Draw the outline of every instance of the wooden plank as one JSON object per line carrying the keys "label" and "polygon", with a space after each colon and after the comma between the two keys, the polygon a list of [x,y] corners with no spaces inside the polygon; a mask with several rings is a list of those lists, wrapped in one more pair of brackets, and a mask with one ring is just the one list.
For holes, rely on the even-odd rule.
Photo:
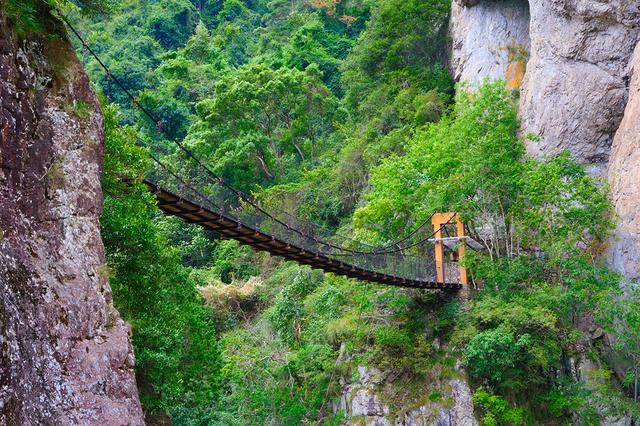
{"label": "wooden plank", "polygon": [[[438,289],[459,288],[458,284],[441,283],[417,280],[409,280],[404,278],[363,269],[354,265],[333,259],[323,254],[316,253],[284,242],[249,226],[237,222],[221,214],[202,207],[162,189],[151,183],[146,183],[154,192],[161,210],[167,214],[179,216],[186,222],[196,224],[209,230],[218,232],[222,237],[235,239],[256,249],[269,252],[274,255],[282,257],[329,272],[366,281],[378,282],[382,284],[418,288],[434,288]],[[443,217],[445,222],[449,220],[451,216]]]}

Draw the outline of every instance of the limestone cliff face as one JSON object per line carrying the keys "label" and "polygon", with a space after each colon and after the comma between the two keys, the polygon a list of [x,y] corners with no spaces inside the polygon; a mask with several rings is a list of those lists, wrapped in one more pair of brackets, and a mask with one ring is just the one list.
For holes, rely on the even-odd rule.
{"label": "limestone cliff face", "polygon": [[640,44],[638,44],[628,70],[632,76],[628,101],[622,122],[616,133],[613,144],[608,172],[608,178],[611,185],[612,196],[617,212],[620,217],[620,224],[616,232],[616,238],[612,245],[611,252],[612,265],[629,279],[640,280]]}
{"label": "limestone cliff face", "polygon": [[102,119],[96,99],[70,45],[64,36],[54,39],[35,36],[18,41],[0,10],[0,425],[142,425],[143,420],[134,377],[134,360],[128,329],[112,306],[112,296],[104,268],[104,252],[99,231],[102,197],[99,180],[103,147]]}
{"label": "limestone cliff face", "polygon": [[486,1],[470,7],[465,3],[454,1],[452,5],[450,30],[453,48],[451,54],[451,66],[454,77],[457,81],[465,81],[473,84],[481,83],[484,78],[497,79],[505,79],[516,87],[521,83],[524,72],[524,66],[530,49],[529,28],[530,17],[528,3],[524,1]]}
{"label": "limestone cliff face", "polygon": [[[432,383],[422,383],[420,387],[421,393],[419,398],[411,397],[406,390],[399,390],[391,377],[393,373],[389,371],[384,372],[374,367],[358,366],[357,381],[341,379],[342,391],[340,402],[333,407],[335,412],[341,411],[346,417],[345,425],[387,426],[477,426],[478,422],[474,416],[474,409],[470,387],[464,379],[464,372],[458,367],[460,378],[443,379],[439,384],[437,379]],[[447,389],[437,400],[430,400],[429,397],[434,389]],[[402,395],[401,402],[389,403],[393,399],[392,395]],[[441,371],[439,366],[434,377],[439,377]]]}
{"label": "limestone cliff face", "polygon": [[613,137],[621,121],[627,97],[629,76],[627,72],[627,64],[640,35],[640,3],[636,0],[614,0],[605,2],[593,0],[552,0],[548,1],[531,1],[531,54],[523,84],[520,111],[524,129],[540,136],[541,141],[530,143],[528,147],[530,153],[536,156],[554,155],[568,149],[576,159],[593,165],[597,171],[604,171],[609,157]]}
{"label": "limestone cliff face", "polygon": [[[637,58],[634,66],[629,65],[635,48],[640,40],[640,0],[453,0],[451,23],[452,44],[451,67],[457,80],[475,83],[485,78],[503,77],[511,88],[520,88],[519,114],[522,120],[523,134],[531,133],[539,136],[539,141],[527,141],[528,153],[535,157],[553,156],[568,149],[575,159],[589,165],[593,174],[607,175],[612,185],[612,196],[621,219],[612,253],[613,265],[630,279],[640,278],[640,218],[640,186],[637,168],[640,157],[638,142],[639,102],[635,82],[630,97],[629,88],[632,72],[640,74]],[[510,44],[524,47],[516,57],[505,56],[503,50]],[[518,60],[527,67],[522,79],[519,73]],[[529,19],[528,26],[522,22]]]}

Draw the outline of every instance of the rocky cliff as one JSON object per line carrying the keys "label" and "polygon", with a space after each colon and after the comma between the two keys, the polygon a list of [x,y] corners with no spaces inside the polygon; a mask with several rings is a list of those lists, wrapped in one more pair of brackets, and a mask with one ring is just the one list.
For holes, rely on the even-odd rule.
{"label": "rocky cliff", "polygon": [[[417,399],[398,389],[398,384],[394,382],[390,371],[383,372],[375,367],[358,366],[357,381],[341,379],[342,393],[339,404],[334,407],[334,412],[342,411],[348,419],[348,425],[363,424],[370,426],[426,426],[430,425],[445,426],[477,426],[470,387],[464,379],[464,373],[459,365],[460,377],[441,379],[442,374],[441,367],[438,365],[434,382],[439,380],[443,383],[420,383],[421,394]],[[434,392],[434,389],[444,389],[444,395]],[[393,403],[394,397],[401,400],[400,404]],[[397,405],[401,405],[404,409],[399,409]]]}
{"label": "rocky cliff", "polygon": [[53,424],[58,425],[143,425],[133,370],[134,360],[128,329],[113,307],[104,261],[104,252],[99,231],[102,198],[100,179],[103,138],[102,121],[97,100],[79,63],[59,24],[47,17],[47,33],[60,35],[56,37],[30,36],[25,39],[13,34],[6,17],[0,12],[0,424],[15,425]]}
{"label": "rocky cliff", "polygon": [[612,197],[621,220],[611,254],[614,266],[629,278],[639,279],[640,250],[639,223],[640,197],[637,171],[632,166],[639,156],[638,130],[637,82],[629,98],[629,86],[633,73],[640,74],[640,67],[631,63],[634,50],[640,40],[640,0],[559,0],[539,1],[517,0],[453,0],[451,21],[452,53],[451,67],[457,80],[476,83],[486,78],[505,78],[509,87],[520,90],[520,114],[524,136],[530,133],[537,136],[536,141],[528,141],[528,153],[538,158],[568,150],[574,158],[588,165],[595,174],[608,175],[612,186]]}
{"label": "rocky cliff", "polygon": [[524,72],[524,66],[530,49],[529,26],[530,16],[527,1],[490,1],[474,4],[471,8],[469,2],[453,1],[451,13],[451,34],[453,45],[451,57],[451,66],[454,77],[457,81],[464,81],[475,84],[481,83],[484,78],[497,79],[507,79],[514,87],[520,85]]}
{"label": "rocky cliff", "polygon": [[620,224],[616,232],[616,238],[612,245],[611,252],[611,261],[615,268],[631,279],[640,280],[640,43],[636,48],[628,72],[632,76],[629,94],[629,100],[626,106],[623,119],[615,135],[609,163],[608,176],[612,191],[613,201],[620,219]]}

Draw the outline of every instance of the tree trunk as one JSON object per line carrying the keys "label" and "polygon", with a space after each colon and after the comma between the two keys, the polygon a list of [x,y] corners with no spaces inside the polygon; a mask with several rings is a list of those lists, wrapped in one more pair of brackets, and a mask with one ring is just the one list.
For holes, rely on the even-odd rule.
{"label": "tree trunk", "polygon": [[305,157],[302,151],[298,145],[292,140],[292,143],[297,151],[300,157],[301,161],[304,161],[305,159]]}
{"label": "tree trunk", "polygon": [[273,174],[270,172],[266,163],[260,154],[256,154],[256,157],[261,166],[262,169],[268,178],[269,179],[273,179]]}

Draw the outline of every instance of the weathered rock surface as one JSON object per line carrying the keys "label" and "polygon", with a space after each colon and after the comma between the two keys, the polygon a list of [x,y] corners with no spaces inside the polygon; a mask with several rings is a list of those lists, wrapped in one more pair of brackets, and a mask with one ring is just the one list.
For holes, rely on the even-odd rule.
{"label": "weathered rock surface", "polygon": [[451,63],[452,72],[456,81],[465,81],[473,84],[482,82],[483,78],[515,80],[513,85],[518,86],[524,73],[524,67],[530,46],[529,33],[529,8],[527,0],[515,0],[510,1],[496,0],[477,2],[459,0],[452,3],[450,30],[452,42]]}
{"label": "weathered rock surface", "polygon": [[[358,371],[358,380],[352,383],[342,382],[343,391],[339,406],[335,407],[335,411],[341,410],[345,415],[347,425],[364,424],[368,426],[426,426],[430,425],[447,426],[474,426],[478,424],[473,415],[473,407],[470,388],[464,380],[458,379],[451,379],[446,382],[451,391],[447,398],[452,403],[446,407],[439,401],[427,401],[414,408],[400,407],[391,407],[385,396],[385,388],[393,393],[394,382],[388,380],[388,372],[383,372],[373,367],[367,367],[359,366]],[[425,385],[425,391],[428,397],[428,387]]]}
{"label": "weathered rock surface", "polygon": [[[541,140],[528,143],[528,152],[537,157],[557,154],[568,149],[578,161],[593,165],[594,172],[603,172],[606,167],[614,135],[621,121],[627,99],[629,75],[626,66],[640,35],[640,2],[625,0],[600,1],[596,0],[556,0],[542,1],[512,0],[484,0],[474,1],[454,0],[452,4],[451,32],[452,36],[452,67],[455,79],[476,83],[486,78],[505,78],[511,88],[521,87],[520,113],[524,132],[538,135]],[[523,64],[518,62],[526,62],[526,71],[522,82]]]}
{"label": "weathered rock surface", "polygon": [[[535,157],[552,156],[568,149],[574,158],[590,166],[594,174],[607,175],[612,187],[612,196],[621,221],[610,254],[612,265],[630,279],[640,279],[640,212],[636,206],[640,205],[638,124],[640,120],[638,102],[638,55],[636,47],[640,39],[640,0],[564,0],[530,1],[529,37],[522,34],[525,29],[522,10],[527,0],[453,0],[451,27],[453,45],[451,66],[457,79],[476,83],[486,78],[506,78],[510,87],[516,88],[520,82],[518,64],[505,59],[503,48],[510,41],[526,44],[523,40],[530,40],[529,56],[522,83],[519,113],[522,121],[523,134],[531,133],[539,136],[540,141],[528,141],[527,152]],[[632,72],[634,76],[630,94],[629,88]],[[635,59],[631,61],[635,49]]]}
{"label": "weathered rock surface", "polygon": [[603,171],[607,163],[613,138],[622,118],[628,91],[628,79],[627,64],[640,35],[640,2],[625,0],[613,0],[605,2],[596,0],[553,0],[531,2],[531,54],[523,84],[520,106],[520,113],[524,130],[540,136],[540,141],[528,143],[529,153],[535,156],[554,155],[568,149],[578,161],[594,165],[595,172]]}
{"label": "weathered rock surface", "polygon": [[632,76],[630,88],[629,99],[624,113],[624,117],[617,131],[614,139],[608,171],[608,179],[611,185],[611,192],[613,201],[620,220],[610,252],[612,265],[621,273],[630,279],[640,280],[640,44],[638,44],[629,67],[629,72]]}
{"label": "weathered rock surface", "polygon": [[112,296],[104,269],[104,252],[99,231],[102,197],[99,179],[103,146],[102,120],[96,99],[68,41],[63,37],[56,40],[34,37],[19,41],[10,31],[5,17],[0,13],[0,425],[142,425],[143,421],[134,375],[134,360],[128,329],[112,306]]}

